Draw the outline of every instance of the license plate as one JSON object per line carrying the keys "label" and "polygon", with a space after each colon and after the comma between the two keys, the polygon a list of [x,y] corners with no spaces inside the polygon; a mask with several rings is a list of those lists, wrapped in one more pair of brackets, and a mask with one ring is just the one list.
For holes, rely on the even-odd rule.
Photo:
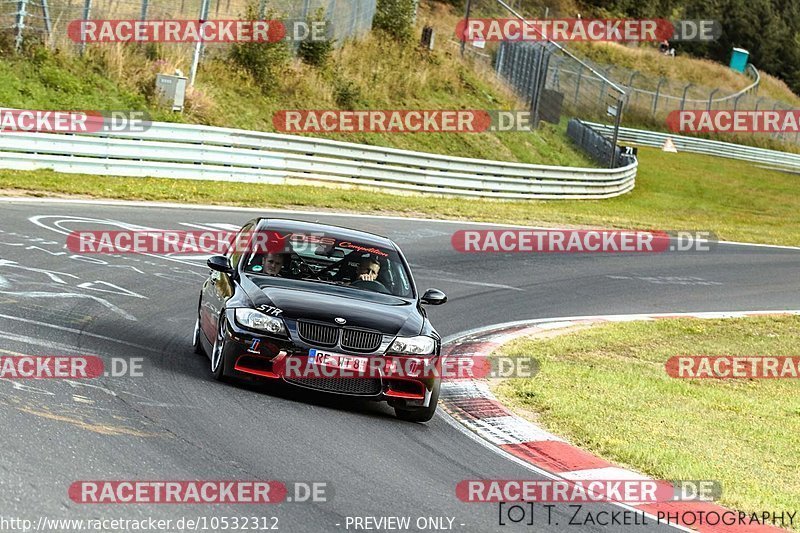
{"label": "license plate", "polygon": [[369,359],[365,357],[352,356],[321,351],[312,348],[309,352],[309,357],[312,362],[317,365],[360,372],[366,372]]}

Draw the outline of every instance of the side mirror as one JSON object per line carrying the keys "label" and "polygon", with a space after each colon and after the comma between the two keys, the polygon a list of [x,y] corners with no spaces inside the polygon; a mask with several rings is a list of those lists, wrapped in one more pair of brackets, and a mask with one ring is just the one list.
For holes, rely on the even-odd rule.
{"label": "side mirror", "polygon": [[428,289],[421,298],[421,303],[431,305],[439,305],[443,304],[447,302],[447,296],[441,291],[437,289]]}
{"label": "side mirror", "polygon": [[222,255],[216,255],[211,257],[207,260],[207,264],[209,268],[215,271],[221,272],[225,274],[233,274],[233,269],[231,266],[227,257]]}

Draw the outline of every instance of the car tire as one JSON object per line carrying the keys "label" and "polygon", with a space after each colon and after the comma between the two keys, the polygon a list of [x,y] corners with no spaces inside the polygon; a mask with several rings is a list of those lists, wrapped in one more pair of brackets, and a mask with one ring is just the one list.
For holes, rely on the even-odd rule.
{"label": "car tire", "polygon": [[437,409],[440,386],[440,382],[436,380],[431,396],[429,406],[425,407],[411,409],[395,408],[395,414],[398,419],[409,422],[427,422],[432,419]]}
{"label": "car tire", "polygon": [[195,324],[192,338],[192,342],[194,353],[201,355],[205,355],[205,350],[204,350],[200,336],[202,332],[200,328],[200,322],[198,317]]}
{"label": "car tire", "polygon": [[225,318],[223,313],[218,322],[218,326],[216,335],[210,358],[211,362],[210,366],[212,375],[216,381],[226,381],[227,377],[225,373],[225,338],[224,334],[225,322]]}

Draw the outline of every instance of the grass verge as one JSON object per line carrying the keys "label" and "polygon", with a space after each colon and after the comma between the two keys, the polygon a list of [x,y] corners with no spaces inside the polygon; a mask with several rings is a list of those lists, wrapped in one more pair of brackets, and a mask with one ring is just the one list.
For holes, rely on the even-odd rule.
{"label": "grass verge", "polygon": [[797,475],[797,453],[800,445],[800,382],[794,379],[739,380],[677,379],[667,377],[663,363],[672,356],[681,354],[770,355],[797,355],[797,339],[800,334],[800,317],[762,317],[720,320],[679,319],[602,325],[544,340],[520,339],[500,348],[503,355],[534,355],[542,365],[536,378],[502,381],[494,392],[510,406],[536,413],[537,423],[586,450],[659,479],[713,479],[722,482],[722,505],[750,512],[800,509],[800,479]]}
{"label": "grass verge", "polygon": [[617,198],[593,201],[562,200],[546,201],[495,201],[427,196],[403,196],[359,190],[350,190],[305,186],[280,186],[146,178],[120,178],[56,173],[44,170],[25,172],[0,170],[0,187],[7,194],[51,195],[55,194],[80,195],[101,198],[219,204],[254,207],[314,208],[347,210],[364,213],[377,213],[532,225],[587,226],[630,229],[711,230],[722,239],[785,245],[800,245],[800,200],[796,193],[797,175],[758,168],[747,163],[694,154],[673,154],[646,148],[640,150],[640,166],[636,188],[630,193]]}

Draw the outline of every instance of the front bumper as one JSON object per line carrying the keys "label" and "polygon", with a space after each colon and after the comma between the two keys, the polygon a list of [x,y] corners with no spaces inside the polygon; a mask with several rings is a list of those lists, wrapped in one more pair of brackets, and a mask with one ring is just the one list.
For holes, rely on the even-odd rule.
{"label": "front bumper", "polygon": [[[232,311],[229,311],[225,336],[226,340],[224,354],[225,374],[235,378],[254,381],[280,381],[294,386],[332,394],[358,397],[375,401],[387,401],[395,407],[428,407],[438,377],[415,377],[380,374],[368,377],[304,377],[287,375],[285,369],[289,367],[298,368],[308,364],[309,352],[312,348],[328,349],[307,344],[292,334],[290,327],[290,338],[257,333],[236,324]],[[355,353],[337,348],[330,351],[362,357],[383,357],[384,353]],[[439,362],[439,354],[429,358],[433,366]],[[297,358],[291,362],[287,358]]]}

